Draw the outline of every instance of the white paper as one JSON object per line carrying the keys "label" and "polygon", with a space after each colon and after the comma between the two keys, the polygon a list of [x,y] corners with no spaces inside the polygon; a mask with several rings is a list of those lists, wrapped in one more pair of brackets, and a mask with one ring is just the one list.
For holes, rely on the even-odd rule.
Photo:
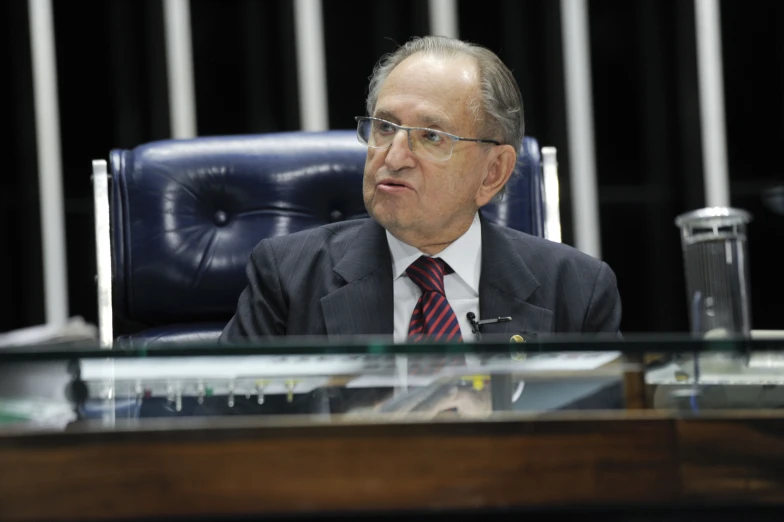
{"label": "white paper", "polygon": [[24,346],[63,341],[92,341],[97,340],[97,329],[94,325],[87,323],[80,317],[73,317],[63,326],[48,324],[37,325],[7,332],[0,333],[0,348],[12,346]]}

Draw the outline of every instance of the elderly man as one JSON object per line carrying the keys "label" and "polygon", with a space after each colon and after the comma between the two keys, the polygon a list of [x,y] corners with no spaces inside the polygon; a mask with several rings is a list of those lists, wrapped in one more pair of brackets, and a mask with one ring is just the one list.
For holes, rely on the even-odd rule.
{"label": "elderly man", "polygon": [[[225,342],[284,335],[315,336],[388,335],[396,342],[413,342],[424,339],[455,342],[476,340],[475,330],[486,336],[533,336],[555,332],[619,332],[621,305],[614,274],[606,264],[572,248],[488,223],[479,209],[500,195],[513,172],[524,129],[521,93],[511,73],[495,54],[484,48],[442,36],[413,39],[378,63],[371,78],[367,103],[368,117],[358,117],[358,139],[368,146],[363,189],[365,205],[371,218],[332,224],[282,237],[265,239],[255,248],[247,267],[248,285],[239,298],[237,311],[220,338]],[[478,326],[477,321],[500,317],[512,319]]]}

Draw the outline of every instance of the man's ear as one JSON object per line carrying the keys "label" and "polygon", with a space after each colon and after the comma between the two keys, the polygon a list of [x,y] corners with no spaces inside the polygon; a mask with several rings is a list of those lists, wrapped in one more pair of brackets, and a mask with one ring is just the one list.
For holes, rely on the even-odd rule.
{"label": "man's ear", "polygon": [[484,179],[477,192],[476,201],[477,206],[481,207],[489,203],[508,181],[515,167],[517,158],[516,150],[511,145],[505,144],[503,145],[495,146],[491,153],[493,155]]}

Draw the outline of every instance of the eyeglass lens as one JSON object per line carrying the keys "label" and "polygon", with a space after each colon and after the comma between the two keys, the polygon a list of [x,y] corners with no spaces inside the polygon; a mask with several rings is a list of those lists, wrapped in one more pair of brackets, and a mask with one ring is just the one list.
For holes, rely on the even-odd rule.
{"label": "eyeglass lens", "polygon": [[[440,131],[429,129],[410,129],[409,134],[409,144],[413,152],[421,157],[433,159],[444,159],[451,156],[453,141],[450,136]],[[391,144],[400,127],[385,121],[364,119],[359,122],[358,128],[360,139],[370,147],[377,148],[385,148]]]}

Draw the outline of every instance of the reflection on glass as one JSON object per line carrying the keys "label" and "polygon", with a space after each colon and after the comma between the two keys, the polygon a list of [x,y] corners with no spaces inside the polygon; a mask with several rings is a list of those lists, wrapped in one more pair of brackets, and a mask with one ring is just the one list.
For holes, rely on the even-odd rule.
{"label": "reflection on glass", "polygon": [[697,412],[733,408],[751,409],[784,407],[784,338],[704,340],[692,337],[611,339],[557,338],[514,344],[489,340],[478,344],[404,345],[372,340],[294,340],[237,346],[181,344],[107,350],[87,345],[0,350],[0,421],[3,429],[14,426],[30,429],[65,429],[76,425],[107,429],[164,420],[188,424],[189,419],[224,418],[281,422],[299,419],[309,422],[425,422],[443,418],[478,421],[494,418],[519,418],[579,410],[583,413],[634,408],[631,396],[635,381],[644,392],[646,408]]}

